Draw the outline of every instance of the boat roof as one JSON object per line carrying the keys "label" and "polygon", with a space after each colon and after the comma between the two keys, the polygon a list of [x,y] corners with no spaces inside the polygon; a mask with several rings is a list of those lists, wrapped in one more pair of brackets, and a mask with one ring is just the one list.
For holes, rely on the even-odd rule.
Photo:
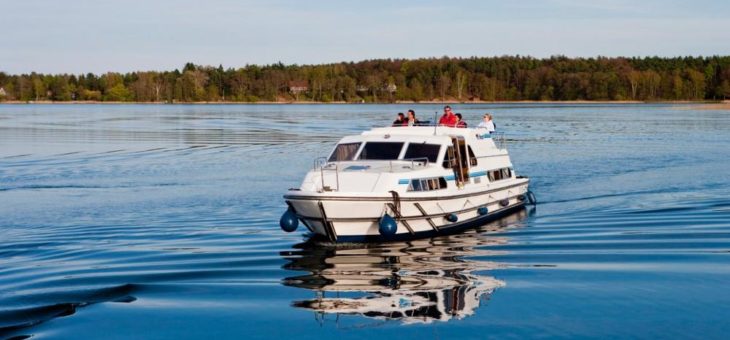
{"label": "boat roof", "polygon": [[487,149],[491,144],[492,148],[497,148],[491,139],[480,139],[479,135],[486,133],[486,129],[476,128],[458,128],[442,126],[413,126],[409,127],[378,127],[365,131],[358,135],[351,135],[343,137],[338,143],[370,142],[374,141],[385,142],[383,141],[400,142],[441,144],[451,144],[453,136],[463,137],[470,144],[480,141],[482,143],[487,143]]}

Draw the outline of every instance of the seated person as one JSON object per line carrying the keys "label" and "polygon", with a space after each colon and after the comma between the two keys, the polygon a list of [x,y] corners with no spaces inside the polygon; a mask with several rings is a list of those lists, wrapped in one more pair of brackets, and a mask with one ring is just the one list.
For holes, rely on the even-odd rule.
{"label": "seated person", "polygon": [[451,127],[454,127],[457,121],[457,119],[452,110],[450,106],[449,107],[448,105],[444,107],[444,113],[441,117],[439,121],[439,125],[443,125]]}
{"label": "seated person", "polygon": [[409,126],[416,126],[420,124],[420,121],[417,120],[415,116],[415,111],[411,109],[409,110],[408,111],[408,116],[406,119],[406,125]]}
{"label": "seated person", "polygon": [[487,129],[487,132],[491,134],[492,133],[496,130],[496,127],[492,120],[492,115],[488,113],[487,113],[483,116],[483,120],[478,126],[478,128],[482,128]]}
{"label": "seated person", "polygon": [[457,119],[457,120],[454,126],[458,128],[465,128],[467,127],[467,123],[462,120],[462,116],[460,113],[456,113],[455,115]]}
{"label": "seated person", "polygon": [[402,113],[398,113],[397,119],[393,121],[392,126],[404,126],[406,123],[404,114],[401,112]]}

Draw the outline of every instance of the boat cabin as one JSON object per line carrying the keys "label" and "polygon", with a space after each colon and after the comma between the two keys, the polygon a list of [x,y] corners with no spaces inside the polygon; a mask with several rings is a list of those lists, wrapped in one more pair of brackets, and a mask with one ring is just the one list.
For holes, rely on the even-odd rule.
{"label": "boat cabin", "polygon": [[[365,174],[395,174],[418,171],[424,173],[417,176],[399,176],[397,184],[408,184],[408,191],[418,191],[437,190],[447,187],[447,181],[454,181],[457,188],[474,181],[480,183],[481,179],[470,180],[470,178],[486,176],[488,170],[494,168],[499,169],[498,174],[490,177],[500,178],[511,177],[511,164],[506,150],[497,146],[489,134],[482,129],[420,126],[418,127],[393,127],[377,128],[364,132],[360,135],[347,136],[341,139],[328,158],[320,160],[319,166],[315,165],[315,170],[334,170],[339,177],[353,172],[363,174],[359,177],[367,182]],[[336,191],[332,186],[323,190]],[[338,178],[336,187],[340,187],[340,178]],[[326,177],[322,172],[321,177]]]}

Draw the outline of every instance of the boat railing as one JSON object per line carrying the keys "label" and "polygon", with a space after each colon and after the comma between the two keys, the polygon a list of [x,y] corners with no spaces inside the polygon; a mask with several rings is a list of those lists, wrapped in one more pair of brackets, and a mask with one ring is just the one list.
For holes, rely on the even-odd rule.
{"label": "boat railing", "polygon": [[506,149],[506,140],[504,132],[491,132],[490,136],[498,149]]}
{"label": "boat railing", "polygon": [[[320,182],[322,191],[339,191],[339,164],[336,162],[329,162],[327,157],[319,157],[314,159],[313,164],[313,171],[320,171]],[[394,172],[398,164],[410,164],[401,168],[402,169],[407,169],[414,170],[424,168],[428,165],[429,161],[428,157],[418,157],[420,158],[401,159],[388,161],[389,172]],[[325,184],[325,171],[333,171],[335,174],[335,187],[329,186]]]}
{"label": "boat railing", "polygon": [[418,167],[422,168],[427,166],[429,161],[430,160],[426,157],[421,157],[417,158],[403,159],[389,161],[390,171],[391,172],[393,172],[393,167],[394,161],[397,165],[399,163],[406,162],[410,162],[410,170],[414,170]]}
{"label": "boat railing", "polygon": [[318,157],[314,159],[313,164],[313,170],[317,170],[327,165],[328,161],[328,158],[326,157]]}
{"label": "boat railing", "polygon": [[372,126],[376,128],[389,127],[425,127],[442,126],[446,126],[444,125],[440,125],[436,123],[429,121],[419,121],[419,122],[412,125],[392,125],[386,126],[378,125],[374,125]]}
{"label": "boat railing", "polygon": [[[339,168],[337,163],[329,163],[328,158],[324,157],[319,157],[314,160],[314,170],[320,170],[321,190],[324,191],[339,191]],[[330,186],[325,186],[325,180],[324,171],[335,171],[335,183],[336,187],[334,189]]]}

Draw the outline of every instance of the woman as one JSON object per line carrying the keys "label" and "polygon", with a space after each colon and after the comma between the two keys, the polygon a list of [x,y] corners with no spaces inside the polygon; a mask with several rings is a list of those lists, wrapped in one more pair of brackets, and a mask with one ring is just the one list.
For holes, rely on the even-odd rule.
{"label": "woman", "polygon": [[485,128],[490,134],[494,132],[496,127],[495,126],[492,120],[492,115],[488,113],[487,113],[483,116],[483,120],[478,126],[478,128]]}
{"label": "woman", "polygon": [[416,119],[415,115],[415,111],[411,109],[412,110],[408,110],[408,117],[406,118],[407,126],[417,126],[420,122]]}

